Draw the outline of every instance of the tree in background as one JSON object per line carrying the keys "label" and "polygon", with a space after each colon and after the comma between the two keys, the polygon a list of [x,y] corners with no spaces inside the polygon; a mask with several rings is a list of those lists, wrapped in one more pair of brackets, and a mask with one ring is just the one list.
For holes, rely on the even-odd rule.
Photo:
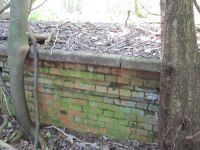
{"label": "tree in background", "polygon": [[188,0],[161,0],[162,34],[162,47],[164,55],[163,56],[161,74],[161,80],[159,124],[159,139],[160,149],[188,150],[199,149],[200,139],[200,117],[199,80],[199,55],[197,46],[197,42],[195,30],[193,10],[193,5],[192,1]]}

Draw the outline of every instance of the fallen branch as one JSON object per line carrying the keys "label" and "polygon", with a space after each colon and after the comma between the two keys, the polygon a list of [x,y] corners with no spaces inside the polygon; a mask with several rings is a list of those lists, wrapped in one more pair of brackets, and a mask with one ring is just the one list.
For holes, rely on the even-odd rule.
{"label": "fallen branch", "polygon": [[55,129],[62,133],[63,135],[67,137],[68,143],[69,141],[72,145],[74,142],[74,140],[78,141],[81,145],[85,147],[90,146],[93,148],[96,148],[97,147],[97,143],[93,143],[85,142],[78,138],[73,135],[65,133],[63,130],[55,126],[51,126],[47,127],[48,129],[51,128]]}
{"label": "fallen branch", "polygon": [[0,146],[1,148],[5,148],[9,150],[17,150],[17,149],[6,143],[1,140],[0,141]]}

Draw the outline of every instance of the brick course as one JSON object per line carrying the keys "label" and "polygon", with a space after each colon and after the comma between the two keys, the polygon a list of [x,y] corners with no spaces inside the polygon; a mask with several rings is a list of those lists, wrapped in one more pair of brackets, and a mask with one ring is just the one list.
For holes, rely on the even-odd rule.
{"label": "brick course", "polygon": [[[91,132],[119,137],[124,137],[136,140],[152,142],[156,141],[157,123],[158,100],[159,94],[157,90],[159,87],[159,73],[155,72],[140,71],[132,69],[126,69],[122,68],[90,65],[70,63],[45,61],[40,61],[39,68],[39,86],[38,84],[41,110],[41,121],[45,124],[54,124],[78,130]],[[33,97],[33,62],[30,58],[25,61],[25,86],[28,105],[31,112],[34,112]],[[8,66],[4,57],[0,58],[0,65],[4,69],[2,74],[5,81],[9,81]]]}

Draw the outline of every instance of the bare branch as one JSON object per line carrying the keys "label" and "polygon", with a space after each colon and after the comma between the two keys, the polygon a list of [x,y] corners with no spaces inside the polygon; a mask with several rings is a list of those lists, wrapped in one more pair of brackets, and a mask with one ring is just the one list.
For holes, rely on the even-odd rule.
{"label": "bare branch", "polygon": [[34,8],[31,9],[31,11],[35,10],[42,6],[46,1],[47,1],[49,0],[44,0],[43,2]]}
{"label": "bare branch", "polygon": [[193,0],[193,2],[198,12],[200,13],[200,7],[197,2],[196,0]]}
{"label": "bare branch", "polygon": [[2,6],[4,7],[0,9],[0,14],[1,14],[7,9],[10,7],[10,2],[9,2],[4,6]]}

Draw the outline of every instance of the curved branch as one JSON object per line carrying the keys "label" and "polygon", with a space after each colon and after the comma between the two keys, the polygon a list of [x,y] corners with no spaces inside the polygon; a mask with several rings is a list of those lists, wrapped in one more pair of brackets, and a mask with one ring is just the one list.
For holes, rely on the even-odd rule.
{"label": "curved branch", "polygon": [[200,7],[197,2],[196,0],[193,0],[193,2],[198,12],[200,13]]}
{"label": "curved branch", "polygon": [[9,2],[4,6],[2,6],[4,7],[0,9],[0,14],[1,14],[7,9],[10,7],[10,2]]}

